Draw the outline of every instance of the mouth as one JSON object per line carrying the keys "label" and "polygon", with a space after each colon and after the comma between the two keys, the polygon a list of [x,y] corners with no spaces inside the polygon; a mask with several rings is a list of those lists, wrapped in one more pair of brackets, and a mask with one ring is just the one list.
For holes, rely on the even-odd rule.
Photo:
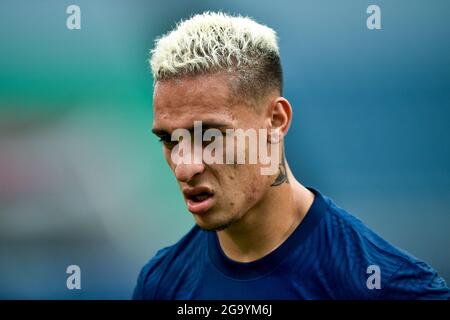
{"label": "mouth", "polygon": [[204,187],[195,187],[197,188],[187,189],[183,190],[184,197],[189,211],[194,214],[200,214],[204,213],[209,210],[212,206],[214,201],[214,193],[211,189]]}

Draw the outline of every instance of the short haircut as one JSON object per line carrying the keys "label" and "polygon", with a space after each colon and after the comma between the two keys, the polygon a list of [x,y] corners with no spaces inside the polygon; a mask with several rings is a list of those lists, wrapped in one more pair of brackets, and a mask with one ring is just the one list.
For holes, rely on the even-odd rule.
{"label": "short haircut", "polygon": [[174,29],[156,40],[154,48],[151,52],[150,63],[155,82],[190,76],[220,72],[226,72],[232,75],[231,87],[236,93],[251,98],[259,99],[275,89],[282,95],[282,70],[276,34],[274,30],[247,17],[229,15],[224,13],[204,12],[179,23]]}

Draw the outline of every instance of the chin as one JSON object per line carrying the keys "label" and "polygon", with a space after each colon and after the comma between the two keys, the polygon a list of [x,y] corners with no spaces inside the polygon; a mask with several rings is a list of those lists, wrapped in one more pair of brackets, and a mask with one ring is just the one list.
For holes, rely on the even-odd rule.
{"label": "chin", "polygon": [[[232,218],[224,219],[203,219],[203,217],[196,217],[196,224],[202,229],[208,231],[219,231],[224,230],[234,223],[236,220]],[[217,221],[212,221],[215,220]]]}

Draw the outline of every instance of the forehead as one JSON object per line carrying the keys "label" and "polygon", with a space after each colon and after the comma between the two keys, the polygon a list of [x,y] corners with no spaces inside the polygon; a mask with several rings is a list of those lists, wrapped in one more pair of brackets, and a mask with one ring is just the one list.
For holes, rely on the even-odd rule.
{"label": "forehead", "polygon": [[224,75],[202,75],[202,76],[157,82],[154,89],[154,96],[153,103],[154,117],[153,128],[171,131],[177,128],[185,128],[192,127],[194,121],[202,121],[212,123],[216,122],[223,125],[232,124],[233,116],[231,108],[232,102],[228,85],[228,78]]}

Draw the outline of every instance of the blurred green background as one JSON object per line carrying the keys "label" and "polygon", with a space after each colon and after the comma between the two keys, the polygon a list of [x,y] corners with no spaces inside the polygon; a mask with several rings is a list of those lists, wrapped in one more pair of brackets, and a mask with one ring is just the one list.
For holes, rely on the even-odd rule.
{"label": "blurred green background", "polygon": [[[295,174],[303,183],[317,188],[359,217],[386,239],[431,263],[446,279],[450,280],[450,172],[449,129],[450,107],[450,29],[446,18],[450,3],[445,1],[315,1],[120,1],[116,0],[64,1],[23,1],[1,0],[0,8],[0,299],[126,299],[130,298],[139,269],[160,247],[175,243],[194,223],[186,209],[176,183],[162,156],[161,147],[151,134],[152,80],[147,61],[154,39],[174,27],[176,21],[206,10],[221,10],[250,16],[278,31],[286,83],[285,92],[294,107],[294,122],[287,140],[287,157]],[[371,31],[366,28],[366,7],[377,3],[382,9],[382,30]],[[66,267],[71,264],[80,265],[82,274],[82,291],[66,289]],[[81,30],[68,30],[66,9],[71,3],[81,7]]]}

